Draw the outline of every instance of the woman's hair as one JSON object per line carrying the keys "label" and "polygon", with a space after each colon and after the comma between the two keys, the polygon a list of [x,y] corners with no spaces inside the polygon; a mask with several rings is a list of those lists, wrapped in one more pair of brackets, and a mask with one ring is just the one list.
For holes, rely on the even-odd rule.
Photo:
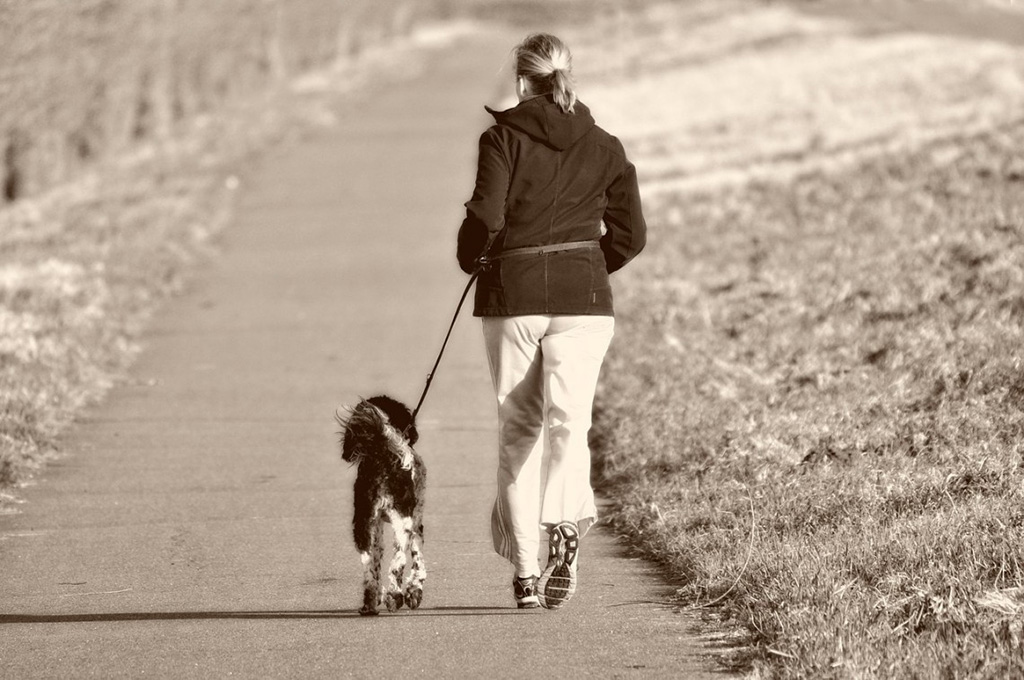
{"label": "woman's hair", "polygon": [[530,35],[514,49],[516,76],[522,76],[527,80],[533,92],[540,94],[552,93],[555,103],[566,113],[573,113],[577,99],[572,76],[572,56],[567,46],[557,37],[549,34],[539,33]]}

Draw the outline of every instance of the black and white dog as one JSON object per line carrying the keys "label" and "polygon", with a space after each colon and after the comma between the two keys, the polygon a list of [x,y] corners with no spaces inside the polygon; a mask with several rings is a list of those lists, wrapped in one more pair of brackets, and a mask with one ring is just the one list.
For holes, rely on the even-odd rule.
{"label": "black and white dog", "polygon": [[[354,538],[364,569],[362,615],[376,615],[381,601],[392,613],[404,605],[414,610],[421,604],[426,570],[422,552],[423,534],[423,513],[426,472],[423,461],[413,448],[418,438],[412,412],[401,402],[383,395],[360,401],[346,417],[336,416],[343,429],[342,460],[359,465],[354,488]],[[390,564],[386,587],[380,576],[384,552],[384,523],[391,523],[394,537],[394,555]],[[412,567],[403,583],[408,551]]]}

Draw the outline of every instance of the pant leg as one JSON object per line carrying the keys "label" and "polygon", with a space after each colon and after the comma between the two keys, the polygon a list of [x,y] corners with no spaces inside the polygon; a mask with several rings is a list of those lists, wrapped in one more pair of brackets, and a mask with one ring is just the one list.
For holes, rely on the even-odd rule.
{"label": "pant leg", "polygon": [[486,348],[497,401],[499,426],[498,451],[497,496],[491,518],[492,537],[495,551],[513,563],[517,576],[539,576],[538,556],[540,537],[541,464],[545,450],[543,373],[540,340],[546,331],[549,320],[546,316],[519,316],[515,317],[484,317],[483,326]]}
{"label": "pant leg", "polygon": [[592,422],[592,409],[600,369],[614,332],[614,318],[609,316],[557,316],[552,319],[547,335],[541,340],[544,390],[548,404],[547,419],[550,454],[541,512],[541,523],[576,522],[582,536],[598,517],[590,480],[591,460],[588,437]]}

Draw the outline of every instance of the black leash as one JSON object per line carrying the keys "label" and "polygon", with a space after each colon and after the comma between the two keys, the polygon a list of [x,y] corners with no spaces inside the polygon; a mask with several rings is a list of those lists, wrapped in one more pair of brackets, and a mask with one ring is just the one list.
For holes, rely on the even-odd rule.
{"label": "black leash", "polygon": [[472,274],[461,296],[447,332],[436,360],[426,379],[426,383],[420,398],[412,414],[412,419],[414,421],[425,399],[436,371],[439,365],[455,325],[464,302],[473,284],[483,270],[487,266],[488,262],[484,257],[479,260],[479,265]]}

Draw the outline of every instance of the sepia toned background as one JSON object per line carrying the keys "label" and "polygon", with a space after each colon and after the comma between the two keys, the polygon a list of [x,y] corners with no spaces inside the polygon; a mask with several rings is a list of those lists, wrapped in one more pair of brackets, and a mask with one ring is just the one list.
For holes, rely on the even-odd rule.
{"label": "sepia toned background", "polygon": [[[608,502],[608,527],[657,567],[672,587],[671,606],[694,613],[730,641],[716,662],[756,677],[1013,677],[1024,672],[1024,466],[1024,6],[1010,0],[857,2],[725,0],[628,1],[350,0],[116,1],[0,0],[0,511],[14,516],[48,464],[80,453],[61,434],[115,386],[139,387],[130,370],[168,299],[187,290],[199,272],[215,270],[250,174],[277,151],[359,123],[360,102],[395,97],[441,54],[456,53],[473,36],[495,36],[495,54],[505,54],[528,30],[556,30],[572,47],[579,93],[600,124],[620,138],[639,172],[651,239],[645,253],[616,279],[617,335],[605,368],[596,411],[594,478]],[[508,62],[486,66],[491,106],[509,101]],[[433,154],[470,156],[480,129],[466,125],[464,148],[437,144]],[[373,307],[389,321],[390,296],[383,293]],[[429,340],[407,350],[418,359],[434,348]],[[450,233],[453,239],[461,206],[452,201]]]}

